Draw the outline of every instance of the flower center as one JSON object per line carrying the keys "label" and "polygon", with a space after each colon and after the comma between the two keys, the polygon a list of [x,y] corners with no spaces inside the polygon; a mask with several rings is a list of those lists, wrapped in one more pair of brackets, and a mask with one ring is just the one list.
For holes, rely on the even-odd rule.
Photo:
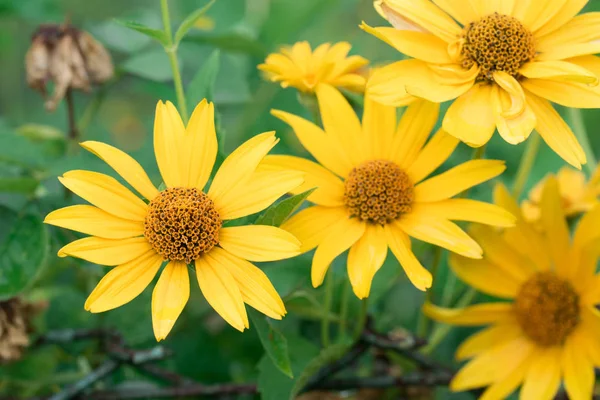
{"label": "flower center", "polygon": [[406,173],[392,162],[384,160],[375,160],[366,162],[352,170],[345,182],[344,201],[350,215],[372,223],[385,224],[390,222],[411,211],[411,207],[414,197],[413,185]]}
{"label": "flower center", "polygon": [[561,344],[577,325],[580,318],[579,297],[570,283],[558,277],[553,272],[540,272],[523,284],[516,298],[514,305],[517,320],[527,336],[541,346],[551,346]]}
{"label": "flower center", "polygon": [[193,188],[167,188],[149,203],[148,212],[145,219],[145,227],[144,234],[155,251],[167,260],[175,260],[184,261],[188,264],[197,259],[204,253],[210,251],[219,241],[219,231],[222,225],[222,221],[211,199],[200,190]]}
{"label": "flower center", "polygon": [[536,53],[533,34],[518,20],[511,16],[494,13],[466,26],[461,36],[464,41],[461,53],[463,68],[470,69],[475,63],[481,68],[477,80],[483,80],[492,81],[494,71],[502,71],[518,78],[518,72],[522,65],[534,58]]}

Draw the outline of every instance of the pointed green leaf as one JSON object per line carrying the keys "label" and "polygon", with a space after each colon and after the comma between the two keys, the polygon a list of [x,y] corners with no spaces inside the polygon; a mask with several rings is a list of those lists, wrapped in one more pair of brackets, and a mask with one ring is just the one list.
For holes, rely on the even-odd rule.
{"label": "pointed green leaf", "polygon": [[212,0],[202,8],[196,10],[187,16],[176,31],[174,39],[174,44],[178,45],[179,43],[186,34],[193,26],[197,20],[205,14],[210,8],[214,4],[215,0]]}
{"label": "pointed green leaf", "polygon": [[276,367],[282,372],[292,379],[293,375],[288,350],[288,344],[286,339],[280,331],[273,327],[267,317],[254,310],[248,310],[248,314],[252,322],[253,326],[257,331],[260,340],[266,353]]}
{"label": "pointed green leaf", "polygon": [[188,106],[192,109],[203,99],[210,101],[214,101],[214,92],[215,84],[220,62],[220,52],[218,49],[213,51],[202,66],[197,72],[186,89]]}
{"label": "pointed green leaf", "polygon": [[164,31],[152,28],[136,22],[132,21],[126,21],[116,20],[114,21],[128,28],[139,32],[147,36],[156,40],[164,47],[169,47],[169,39]]}
{"label": "pointed green leaf", "polygon": [[313,188],[306,191],[288,198],[270,206],[263,214],[259,216],[255,222],[258,225],[262,225],[279,226],[285,222],[316,188]]}
{"label": "pointed green leaf", "polygon": [[31,177],[0,177],[0,192],[11,193],[19,193],[28,195],[34,193],[40,182],[36,179]]}

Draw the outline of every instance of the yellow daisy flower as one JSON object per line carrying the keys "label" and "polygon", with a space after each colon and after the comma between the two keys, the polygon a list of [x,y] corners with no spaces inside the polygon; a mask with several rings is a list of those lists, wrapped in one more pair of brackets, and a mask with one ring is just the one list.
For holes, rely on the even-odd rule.
{"label": "yellow daisy flower", "polygon": [[451,390],[458,391],[489,386],[480,400],[504,399],[522,383],[520,399],[551,400],[562,382],[571,400],[591,400],[594,383],[594,367],[600,366],[600,313],[595,305],[600,303],[600,275],[595,275],[599,252],[600,228],[600,208],[596,208],[582,217],[571,239],[563,212],[556,180],[551,177],[546,183],[540,204],[545,235],[525,221],[515,200],[511,198],[504,186],[498,186],[495,193],[496,203],[517,215],[517,225],[502,232],[479,226],[473,229],[473,235],[483,247],[485,257],[480,260],[472,260],[454,255],[450,256],[450,265],[460,278],[478,290],[511,301],[479,304],[460,309],[447,309],[428,304],[424,308],[425,314],[445,323],[467,326],[492,325],[467,339],[458,349],[456,356],[459,360],[473,358],[456,375],[450,385]]}
{"label": "yellow daisy flower", "polygon": [[58,255],[78,257],[97,264],[114,266],[98,284],[85,303],[85,309],[94,313],[106,311],[124,305],[136,297],[153,281],[163,262],[168,261],[153,291],[152,302],[153,329],[157,340],[163,340],[170,331],[189,298],[190,287],[188,265],[194,264],[198,284],[208,303],[232,326],[241,331],[249,326],[244,302],[272,318],[280,319],[286,312],[282,301],[265,274],[248,261],[270,261],[294,256],[299,253],[299,241],[289,233],[277,227],[252,225],[224,227],[223,222],[262,211],[282,195],[303,182],[303,177],[296,171],[269,171],[257,166],[278,140],[272,131],[257,135],[240,146],[221,165],[208,190],[204,191],[215,161],[218,147],[214,124],[214,105],[203,100],[195,109],[186,128],[171,102],[157,104],[154,126],[154,148],[156,158],[166,189],[159,191],[151,182],[142,167],[126,153],[104,143],[89,141],[82,143],[83,147],[103,160],[147,200],[141,199],[112,177],[91,171],[78,170],[66,172],[59,180],[67,188],[93,205],[69,206],[50,213],[45,219],[46,223],[92,235],[73,242],[60,249]]}
{"label": "yellow daisy flower", "polygon": [[[600,194],[600,168],[597,168],[593,176],[586,183],[586,178],[584,173],[568,167],[562,167],[556,175],[559,190],[565,216],[570,217],[590,210],[598,204],[598,197]],[[546,178],[539,182],[529,193],[529,198],[521,203],[521,209],[526,220],[534,222],[540,219],[540,210],[539,205]]]}
{"label": "yellow daisy flower", "polygon": [[308,41],[296,42],[292,47],[283,47],[280,53],[270,54],[266,59],[264,64],[260,64],[258,68],[266,73],[267,78],[275,82],[279,82],[283,88],[294,87],[303,92],[314,92],[319,83],[324,83],[358,92],[364,91],[365,77],[358,70],[368,64],[368,60],[356,55],[347,57],[352,45],[346,42],[340,42],[333,45],[326,43],[320,45],[313,52]]}
{"label": "yellow daisy flower", "polygon": [[363,23],[362,28],[412,58],[391,64],[374,73],[367,85],[367,93],[377,101],[391,105],[403,105],[414,96],[437,102],[453,101],[443,121],[444,130],[475,148],[487,143],[495,130],[510,144],[523,142],[535,128],[550,147],[566,161],[578,168],[587,161],[584,152],[570,129],[551,105],[550,101],[564,106],[578,108],[600,108],[600,87],[597,80],[600,75],[600,58],[591,55],[600,52],[600,16],[596,13],[576,15],[587,4],[587,0],[542,0],[528,1],[506,0],[375,0],[375,8],[394,26],[373,28]]}
{"label": "yellow daisy flower", "polygon": [[489,160],[471,160],[431,178],[425,179],[448,158],[459,142],[441,130],[425,143],[438,118],[439,104],[419,100],[408,107],[397,125],[395,108],[376,103],[367,98],[361,122],[343,95],[333,87],[324,84],[317,87],[316,93],[324,129],[298,116],[277,110],[271,112],[292,127],[301,143],[314,157],[318,163],[294,156],[282,155],[268,155],[262,163],[271,168],[294,169],[305,172],[305,183],[293,192],[298,192],[317,187],[307,200],[316,204],[297,213],[281,226],[302,241],[301,252],[317,248],[312,261],[312,284],[316,287],[321,284],[332,260],[350,248],[347,265],[349,277],[355,293],[360,299],[369,296],[372,279],[385,260],[389,247],[404,269],[412,283],[421,291],[431,287],[432,277],[411,251],[411,237],[443,247],[468,257],[481,258],[482,251],[479,245],[451,220],[475,221],[496,226],[510,226],[515,222],[511,214],[497,206],[474,200],[452,197],[471,187],[501,174],[505,168],[503,161]]}

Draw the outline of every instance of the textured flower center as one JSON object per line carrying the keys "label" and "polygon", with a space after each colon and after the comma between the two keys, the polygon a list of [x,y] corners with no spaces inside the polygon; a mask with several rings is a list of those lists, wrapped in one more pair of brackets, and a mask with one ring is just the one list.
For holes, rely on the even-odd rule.
{"label": "textured flower center", "polygon": [[414,196],[413,185],[406,173],[392,162],[384,160],[375,160],[366,162],[352,170],[345,182],[344,201],[350,215],[372,223],[385,224],[398,218],[403,214],[410,212]]}
{"label": "textured flower center", "polygon": [[579,305],[579,297],[570,283],[560,278],[551,272],[543,272],[537,274],[522,285],[514,304],[515,311],[518,322],[527,336],[541,346],[549,346],[561,344],[579,323],[580,312]]}
{"label": "textured flower center", "polygon": [[210,251],[219,241],[219,231],[222,225],[222,221],[211,199],[200,190],[193,188],[168,188],[162,192],[150,202],[145,221],[145,228],[144,235],[156,252],[163,256],[167,260],[175,260],[184,261],[188,264],[197,259],[204,253]]}
{"label": "textured flower center", "polygon": [[477,80],[493,81],[492,74],[496,71],[502,71],[518,78],[518,72],[522,65],[534,58],[536,53],[533,34],[517,19],[510,16],[495,13],[482,18],[477,22],[471,23],[464,28],[462,35],[464,42],[461,52],[463,68],[470,69],[475,63],[481,68]]}

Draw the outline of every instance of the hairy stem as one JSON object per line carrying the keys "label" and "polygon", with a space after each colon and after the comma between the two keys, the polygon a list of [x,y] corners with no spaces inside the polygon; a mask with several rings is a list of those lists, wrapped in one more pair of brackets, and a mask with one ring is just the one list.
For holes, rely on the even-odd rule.
{"label": "hairy stem", "polygon": [[532,133],[527,141],[527,146],[520,162],[514,183],[512,192],[514,197],[518,200],[526,184],[536,159],[541,142],[541,136],[535,132]]}

